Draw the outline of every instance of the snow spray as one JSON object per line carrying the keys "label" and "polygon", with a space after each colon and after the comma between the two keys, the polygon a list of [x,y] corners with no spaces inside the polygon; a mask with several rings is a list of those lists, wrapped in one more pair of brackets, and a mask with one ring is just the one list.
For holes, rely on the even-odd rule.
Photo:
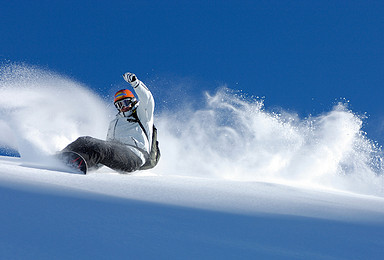
{"label": "snow spray", "polygon": [[101,138],[105,138],[109,120],[104,101],[83,85],[61,75],[34,67],[20,64],[8,64],[0,68],[0,145],[16,149],[24,159],[33,161],[39,158],[59,151],[76,138],[83,135],[89,135]]}
{"label": "snow spray", "polygon": [[376,143],[368,139],[362,129],[363,119],[347,109],[346,105],[341,103],[335,106],[332,111],[318,116],[301,119],[295,114],[282,111],[278,113],[265,111],[263,100],[255,98],[246,98],[241,94],[227,88],[223,88],[213,95],[206,94],[206,106],[198,110],[184,109],[162,114],[158,118],[159,138],[163,156],[155,171],[164,174],[195,176],[214,178],[223,178],[242,181],[269,181],[308,186],[319,186],[369,194],[383,195],[383,159],[381,150]]}
{"label": "snow spray", "polygon": [[[195,177],[226,179],[251,182],[256,181],[277,182],[308,186],[313,185],[383,196],[383,175],[384,171],[382,151],[374,141],[368,139],[362,130],[363,119],[352,112],[343,104],[338,104],[330,111],[321,115],[301,119],[297,115],[282,111],[276,113],[266,110],[262,99],[244,98],[241,94],[227,88],[223,88],[213,95],[206,93],[204,105],[200,104],[197,109],[186,106],[164,111],[156,111],[155,120],[158,132],[162,157],[157,167],[149,171],[161,175],[179,175]],[[89,135],[101,139],[105,138],[109,123],[115,112],[110,104],[83,85],[62,75],[30,66],[11,64],[0,68],[0,146],[14,147],[22,156],[32,161],[42,155],[55,153],[80,136]]]}

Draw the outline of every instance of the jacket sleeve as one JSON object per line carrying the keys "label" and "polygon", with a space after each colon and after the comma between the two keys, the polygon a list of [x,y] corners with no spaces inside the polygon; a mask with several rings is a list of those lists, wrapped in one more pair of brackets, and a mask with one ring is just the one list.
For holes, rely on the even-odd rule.
{"label": "jacket sleeve", "polygon": [[[145,85],[143,82],[139,81],[139,83],[134,89],[140,102],[139,107],[138,105],[137,112],[138,116],[142,123],[146,122],[148,124],[148,128],[150,128],[150,125],[153,124],[154,104],[154,99],[151,92],[149,90]],[[151,132],[152,129],[147,129]]]}
{"label": "jacket sleeve", "polygon": [[110,122],[107,134],[106,140],[113,140],[115,136],[115,129],[117,121],[116,117],[115,119]]}

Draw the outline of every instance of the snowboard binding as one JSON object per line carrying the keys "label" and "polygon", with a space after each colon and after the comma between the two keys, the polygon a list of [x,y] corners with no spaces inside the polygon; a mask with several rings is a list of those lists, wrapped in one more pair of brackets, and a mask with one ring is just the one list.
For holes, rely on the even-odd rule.
{"label": "snowboard binding", "polygon": [[88,167],[86,162],[84,158],[79,154],[75,152],[69,151],[65,151],[58,154],[58,156],[59,160],[76,173],[85,174],[87,173]]}

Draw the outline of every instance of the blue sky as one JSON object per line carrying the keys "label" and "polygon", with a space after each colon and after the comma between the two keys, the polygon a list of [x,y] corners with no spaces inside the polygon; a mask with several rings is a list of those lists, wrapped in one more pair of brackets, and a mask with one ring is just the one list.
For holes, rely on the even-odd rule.
{"label": "blue sky", "polygon": [[152,89],[159,104],[166,99],[170,104],[178,98],[172,94],[173,84],[184,82],[191,99],[200,98],[203,91],[213,91],[223,84],[252,95],[265,97],[266,108],[278,107],[299,113],[302,117],[327,111],[341,98],[349,100],[353,111],[368,114],[366,129],[369,135],[383,144],[384,114],[382,108],[384,77],[383,69],[384,61],[384,1],[188,1],[16,1],[2,1],[0,31],[0,61],[23,62],[61,73],[87,85],[102,95],[109,95],[111,90],[123,84],[121,74],[126,71],[133,71]]}

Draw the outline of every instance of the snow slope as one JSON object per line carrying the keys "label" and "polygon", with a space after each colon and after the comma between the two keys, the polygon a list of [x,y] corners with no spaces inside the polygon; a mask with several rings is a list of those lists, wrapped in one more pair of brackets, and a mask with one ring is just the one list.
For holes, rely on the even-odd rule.
{"label": "snow slope", "polygon": [[195,259],[370,259],[381,259],[383,251],[384,211],[384,198],[334,190],[306,188],[267,182],[247,182],[176,176],[163,176],[151,173],[139,173],[135,175],[118,175],[106,169],[85,176],[81,175],[22,167],[18,159],[3,156],[0,160],[1,225],[0,254],[2,259]]}
{"label": "snow slope", "polygon": [[172,110],[160,109],[156,117],[162,155],[159,165],[153,170],[121,176],[107,167],[86,176],[38,168],[30,168],[22,165],[46,163],[47,158],[81,135],[89,135],[104,139],[109,120],[115,115],[112,107],[86,87],[61,75],[29,66],[12,64],[0,68],[0,147],[19,151],[21,158],[0,156],[0,200],[2,211],[0,222],[0,259],[7,259],[381,259],[383,254],[384,201],[383,156],[379,145],[368,139],[362,130],[363,118],[348,110],[347,105],[339,104],[327,113],[302,119],[283,110],[266,111],[261,100],[224,88],[213,95],[206,94],[206,104],[195,106],[185,103]]}

